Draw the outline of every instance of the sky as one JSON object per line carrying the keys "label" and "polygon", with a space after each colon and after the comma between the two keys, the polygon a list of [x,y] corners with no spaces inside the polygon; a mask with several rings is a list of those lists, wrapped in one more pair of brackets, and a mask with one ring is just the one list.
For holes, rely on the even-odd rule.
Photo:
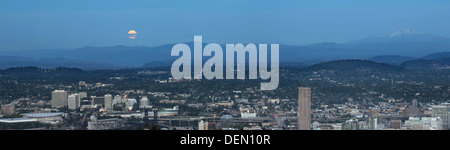
{"label": "sky", "polygon": [[[164,0],[157,1],[151,0],[59,0],[47,0],[43,1],[29,0],[0,0],[0,51],[26,50],[37,49],[69,49],[90,46],[113,46],[117,45],[136,46],[155,46],[193,41],[194,35],[203,35],[203,42],[228,44],[235,43],[253,43],[276,44],[303,45],[324,42],[332,42],[341,43],[383,33],[405,28],[410,28],[421,32],[450,37],[450,1],[446,0],[286,0]],[[129,30],[134,30],[138,33],[135,39],[130,39],[127,34]]]}

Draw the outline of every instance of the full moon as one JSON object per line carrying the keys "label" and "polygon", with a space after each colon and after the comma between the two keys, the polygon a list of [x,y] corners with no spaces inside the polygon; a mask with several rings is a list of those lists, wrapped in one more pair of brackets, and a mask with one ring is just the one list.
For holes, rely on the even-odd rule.
{"label": "full moon", "polygon": [[137,32],[134,30],[130,30],[128,33],[129,38],[132,39],[136,38],[136,36]]}

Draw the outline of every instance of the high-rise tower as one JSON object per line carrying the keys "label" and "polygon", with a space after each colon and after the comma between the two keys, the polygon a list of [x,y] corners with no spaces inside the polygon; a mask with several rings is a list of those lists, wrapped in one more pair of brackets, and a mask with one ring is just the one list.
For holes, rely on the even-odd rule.
{"label": "high-rise tower", "polygon": [[298,87],[298,129],[301,130],[311,130],[311,89],[308,87]]}
{"label": "high-rise tower", "polygon": [[54,90],[52,93],[52,107],[56,107],[56,108],[68,106],[68,95],[66,91],[62,90]]}

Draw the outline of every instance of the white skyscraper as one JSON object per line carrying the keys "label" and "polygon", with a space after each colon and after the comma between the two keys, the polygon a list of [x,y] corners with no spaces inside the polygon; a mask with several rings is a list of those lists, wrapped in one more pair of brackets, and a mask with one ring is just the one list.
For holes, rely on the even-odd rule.
{"label": "white skyscraper", "polygon": [[107,109],[111,109],[112,108],[112,104],[113,98],[111,94],[107,94],[104,96],[105,104],[105,108]]}
{"label": "white skyscraper", "polygon": [[78,94],[72,94],[68,96],[68,108],[73,110],[76,109],[80,107],[80,95]]}
{"label": "white skyscraper", "polygon": [[203,120],[199,122],[198,123],[198,130],[208,130],[208,122],[204,122]]}
{"label": "white skyscraper", "polygon": [[144,95],[142,99],[141,97],[140,106],[140,107],[144,108],[148,106],[149,106],[149,102],[147,97],[145,96]]}
{"label": "white skyscraper", "polygon": [[126,98],[128,99],[124,99],[124,102],[129,110],[133,110],[132,109],[135,103],[136,105],[137,101],[137,100],[133,98]]}
{"label": "white skyscraper", "polygon": [[450,115],[450,103],[443,103],[440,105],[436,105],[432,106],[432,117],[440,117],[442,119],[442,123],[443,129],[450,129],[449,125]]}
{"label": "white skyscraper", "polygon": [[64,107],[68,105],[68,101],[67,100],[68,96],[66,91],[62,90],[54,90],[52,93],[52,107]]}
{"label": "white skyscraper", "polygon": [[120,95],[116,95],[115,97],[114,95],[113,105],[115,105],[122,102],[122,97]]}

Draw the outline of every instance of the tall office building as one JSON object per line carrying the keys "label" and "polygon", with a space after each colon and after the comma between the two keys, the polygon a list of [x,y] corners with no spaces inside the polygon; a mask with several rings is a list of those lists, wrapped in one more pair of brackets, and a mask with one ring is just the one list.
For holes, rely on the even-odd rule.
{"label": "tall office building", "polygon": [[442,120],[442,125],[444,130],[450,129],[449,125],[450,115],[450,103],[441,103],[443,104],[439,105],[432,106],[432,117],[440,117]]}
{"label": "tall office building", "polygon": [[412,102],[412,107],[417,108],[418,106],[418,100],[416,99],[415,98]]}
{"label": "tall office building", "polygon": [[75,96],[72,94],[68,96],[68,108],[72,110],[76,109],[77,101],[76,100],[76,96]]}
{"label": "tall office building", "polygon": [[149,106],[149,102],[147,97],[145,96],[144,95],[142,99],[141,97],[140,103],[140,107],[142,108],[145,108]]}
{"label": "tall office building", "polygon": [[119,103],[122,103],[122,97],[120,95],[116,95],[115,97],[114,95],[113,104],[114,105],[115,105]]}
{"label": "tall office building", "polygon": [[91,105],[96,105],[101,106],[105,105],[105,97],[101,97],[91,96]]}
{"label": "tall office building", "polygon": [[204,122],[202,119],[199,123],[198,121],[198,130],[208,130],[208,127],[209,123],[208,122]]}
{"label": "tall office building", "polygon": [[375,116],[370,116],[369,119],[369,130],[377,130],[379,119],[379,117]]}
{"label": "tall office building", "polygon": [[68,108],[73,110],[79,108],[80,106],[80,95],[78,94],[72,94],[68,96]]}
{"label": "tall office building", "polygon": [[132,109],[135,103],[136,105],[137,101],[137,100],[133,98],[127,98],[123,100],[125,101],[124,102],[126,106],[128,109],[128,110],[132,110]]}
{"label": "tall office building", "polygon": [[104,97],[105,104],[105,108],[107,109],[111,109],[112,107],[113,96],[110,94],[106,94]]}
{"label": "tall office building", "polygon": [[301,130],[310,130],[311,128],[311,89],[308,87],[298,87],[298,129]]}
{"label": "tall office building", "polygon": [[68,101],[67,101],[68,96],[66,91],[62,90],[54,90],[52,93],[52,107],[63,107],[68,106]]}

